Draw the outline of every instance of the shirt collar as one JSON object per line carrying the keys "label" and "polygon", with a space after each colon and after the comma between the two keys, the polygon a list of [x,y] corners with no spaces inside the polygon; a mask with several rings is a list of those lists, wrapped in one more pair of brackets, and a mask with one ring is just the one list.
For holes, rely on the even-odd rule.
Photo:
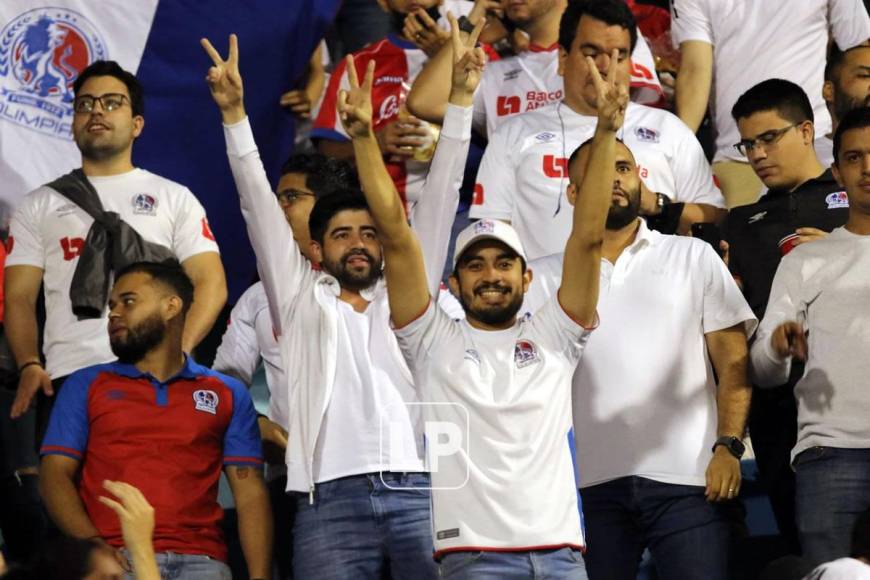
{"label": "shirt collar", "polygon": [[634,240],[627,250],[632,253],[636,253],[645,246],[652,246],[656,244],[661,236],[660,233],[650,229],[647,224],[645,219],[641,218],[637,218],[640,223]]}
{"label": "shirt collar", "polygon": [[[372,287],[362,290],[359,294],[370,303],[380,296],[385,294],[387,288],[383,276]],[[326,286],[328,292],[337,298],[340,296],[341,288],[338,279],[322,270],[323,274],[316,283]]]}
{"label": "shirt collar", "polygon": [[535,53],[542,52],[549,52],[557,50],[559,46],[558,42],[554,42],[554,43],[546,47],[532,43],[528,45],[528,50]]}
{"label": "shirt collar", "polygon": [[[191,356],[185,354],[185,361],[183,366],[179,372],[165,381],[165,385],[179,378],[188,379],[194,379],[203,373],[203,368],[198,364],[194,360]],[[111,364],[111,369],[113,373],[130,378],[153,378],[153,376],[138,369],[135,365],[117,361]]]}

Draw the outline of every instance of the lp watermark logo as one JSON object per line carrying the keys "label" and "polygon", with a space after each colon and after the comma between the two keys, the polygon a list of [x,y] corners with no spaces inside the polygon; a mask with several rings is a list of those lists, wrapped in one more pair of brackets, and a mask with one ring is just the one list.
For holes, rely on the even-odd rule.
{"label": "lp watermark logo", "polygon": [[[383,471],[398,472],[407,471],[409,465],[418,464],[422,454],[425,470],[430,473],[431,478],[429,487],[413,486],[418,489],[448,490],[461,488],[468,482],[470,470],[469,439],[470,418],[467,409],[459,403],[446,402],[442,403],[410,402],[401,405],[399,409],[395,406],[390,406],[381,413],[380,424],[380,455],[384,463],[391,467]],[[386,479],[382,472],[381,479],[388,488],[397,489],[404,487],[393,478]],[[419,435],[421,430],[423,434],[422,442]]]}

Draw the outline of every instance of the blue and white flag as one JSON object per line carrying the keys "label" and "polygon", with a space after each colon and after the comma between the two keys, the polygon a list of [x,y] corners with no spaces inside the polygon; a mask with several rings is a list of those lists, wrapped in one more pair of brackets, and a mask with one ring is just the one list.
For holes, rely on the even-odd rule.
{"label": "blue and white flag", "polygon": [[204,77],[211,62],[198,43],[205,36],[224,54],[230,32],[239,35],[241,71],[244,77],[246,105],[266,169],[275,183],[283,160],[291,153],[294,129],[293,117],[278,105],[280,95],[298,85],[312,52],[336,13],[340,0],[209,0],[1,0],[0,5],[0,201],[14,206],[27,192],[82,164],[71,135],[72,85],[79,72],[96,60],[114,60],[139,77],[145,92],[145,129],[134,145],[134,164],[189,187],[205,206],[227,270],[231,301],[252,281],[255,266],[226,157],[219,113],[211,100]]}

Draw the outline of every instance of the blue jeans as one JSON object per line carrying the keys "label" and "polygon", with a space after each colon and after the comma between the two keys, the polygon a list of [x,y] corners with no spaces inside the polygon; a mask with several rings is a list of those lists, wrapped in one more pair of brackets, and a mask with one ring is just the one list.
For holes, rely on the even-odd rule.
{"label": "blue jeans", "polygon": [[[170,552],[156,553],[156,560],[160,575],[162,580],[232,580],[232,575],[229,566],[223,562],[204,555],[181,554]],[[135,573],[126,573],[125,580],[135,580]],[[122,550],[131,562],[129,554],[126,550]]]}
{"label": "blue jeans", "polygon": [[316,578],[320,580],[377,580],[388,574],[394,580],[424,580],[437,578],[437,568],[433,559],[433,542],[431,533],[429,475],[420,473],[374,473],[342,478],[316,485],[313,506],[309,501],[309,494],[296,493],[296,517],[293,530],[293,577],[300,579]]}
{"label": "blue jeans", "polygon": [[439,574],[441,578],[456,580],[525,580],[529,579],[566,580],[588,580],[583,559],[579,551],[567,547],[561,549],[518,552],[498,552],[490,551],[456,552],[448,553],[441,558],[439,566]]}
{"label": "blue jeans", "polygon": [[726,580],[728,576],[729,526],[721,506],[706,501],[703,487],[661,483],[645,478],[630,476],[581,489],[588,544],[585,558],[590,580],[635,580],[643,550],[648,547],[652,556],[660,580],[681,580],[685,579]]}
{"label": "blue jeans", "polygon": [[797,524],[803,555],[808,562],[815,565],[850,555],[851,531],[857,516],[870,507],[870,449],[852,449],[829,447],[813,447],[800,453],[794,460],[796,475]]}

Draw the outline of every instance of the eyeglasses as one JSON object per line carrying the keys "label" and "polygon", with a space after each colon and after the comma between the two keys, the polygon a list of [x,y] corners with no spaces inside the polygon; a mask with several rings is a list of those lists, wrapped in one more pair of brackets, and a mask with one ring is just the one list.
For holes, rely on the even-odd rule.
{"label": "eyeglasses", "polygon": [[89,95],[82,95],[75,98],[74,103],[74,109],[75,113],[89,113],[93,111],[96,103],[98,102],[104,112],[110,112],[122,107],[125,101],[129,101],[128,97],[122,94],[112,93],[108,93],[97,97]]}
{"label": "eyeglasses", "polygon": [[279,202],[283,204],[291,204],[303,197],[316,197],[314,193],[293,189],[287,189],[276,194]]}
{"label": "eyeglasses", "polygon": [[793,128],[798,127],[802,123],[796,123],[780,129],[765,132],[753,139],[744,139],[733,145],[742,155],[746,155],[760,145],[766,148],[775,145],[784,135],[788,131]]}

